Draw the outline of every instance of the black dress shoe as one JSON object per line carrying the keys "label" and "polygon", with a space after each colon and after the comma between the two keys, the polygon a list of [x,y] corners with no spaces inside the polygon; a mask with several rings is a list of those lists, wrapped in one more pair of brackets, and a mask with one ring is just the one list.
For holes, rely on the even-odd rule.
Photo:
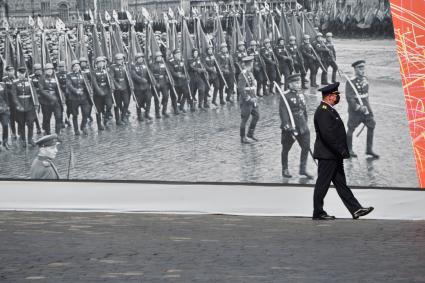
{"label": "black dress shoe", "polygon": [[254,134],[247,134],[247,137],[257,142],[258,141],[260,141],[255,137],[252,135]]}
{"label": "black dress shoe", "polygon": [[241,137],[241,143],[244,144],[250,144],[251,142],[245,137]]}
{"label": "black dress shoe", "polygon": [[334,220],[336,219],[335,216],[331,216],[325,213],[326,214],[322,214],[318,216],[313,216],[312,219],[315,220]]}
{"label": "black dress shoe", "polygon": [[357,211],[353,213],[353,219],[358,219],[358,218],[366,215],[373,211],[375,209],[372,207],[369,207],[365,208],[361,208],[357,210]]}
{"label": "black dress shoe", "polygon": [[299,174],[302,176],[304,176],[309,179],[313,179],[313,175],[308,172],[305,170],[300,170]]}
{"label": "black dress shoe", "polygon": [[376,159],[380,158],[379,157],[379,155],[370,150],[371,151],[367,151],[366,154],[367,155],[369,155]]}
{"label": "black dress shoe", "polygon": [[357,154],[352,151],[350,151],[349,154],[350,154],[350,158],[357,158]]}

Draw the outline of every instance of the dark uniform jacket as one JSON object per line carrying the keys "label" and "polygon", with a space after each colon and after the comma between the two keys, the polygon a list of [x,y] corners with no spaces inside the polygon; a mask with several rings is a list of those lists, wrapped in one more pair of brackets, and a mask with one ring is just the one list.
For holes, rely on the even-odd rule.
{"label": "dark uniform jacket", "polygon": [[313,155],[315,159],[345,159],[350,157],[348,149],[346,133],[344,124],[336,110],[325,102],[321,102],[314,115],[314,124],[316,133],[316,137]]}
{"label": "dark uniform jacket", "polygon": [[254,57],[253,70],[255,76],[258,81],[262,81],[266,79],[263,71],[263,67],[260,61],[260,56],[261,56],[259,51],[251,48],[249,49],[248,50],[248,55]]}
{"label": "dark uniform jacket", "polygon": [[308,118],[305,99],[302,93],[298,93],[296,90],[292,90],[285,94],[285,97],[287,101],[293,117],[295,125],[292,125],[287,107],[282,97],[280,97],[279,110],[280,117],[281,121],[281,130],[285,129],[286,124],[291,127],[295,126],[295,131],[299,134],[303,134],[309,131],[307,123]]}
{"label": "dark uniform jacket", "polygon": [[57,76],[61,89],[66,96],[66,86],[67,72],[65,71],[59,71],[58,73],[57,71]]}
{"label": "dark uniform jacket", "polygon": [[88,94],[83,77],[83,74],[80,72],[74,73],[76,72],[72,72],[68,74],[67,79],[67,89],[68,95],[70,100],[79,101],[87,100],[88,96]]}
{"label": "dark uniform jacket", "polygon": [[242,67],[242,59],[247,56],[247,51],[244,50],[244,51],[237,50],[235,53],[234,60],[234,64],[235,62],[237,72],[241,72],[240,68]]}
{"label": "dark uniform jacket", "polygon": [[239,74],[237,87],[240,95],[240,99],[241,115],[248,115],[251,111],[253,107],[257,107],[256,102],[256,87],[255,80],[254,76],[252,72],[245,70],[241,70],[243,71]]}
{"label": "dark uniform jacket", "polygon": [[152,73],[154,77],[157,84],[162,85],[167,84],[168,82],[167,72],[165,63],[163,62],[154,62],[151,66]]}
{"label": "dark uniform jacket", "polygon": [[199,77],[203,72],[204,69],[203,68],[202,63],[200,57],[196,57],[198,58],[191,58],[188,60],[189,70],[188,70],[190,75],[195,78]]}
{"label": "dark uniform jacket", "polygon": [[209,77],[210,80],[214,80],[217,79],[218,75],[215,63],[215,59],[214,55],[208,55],[204,57],[204,64],[207,71],[208,71]]}
{"label": "dark uniform jacket", "polygon": [[114,64],[110,66],[111,80],[112,78],[114,85],[115,83],[115,89],[118,90],[123,91],[128,89],[129,87],[129,83],[126,76],[125,71],[125,66],[123,65]]}
{"label": "dark uniform jacket", "polygon": [[313,46],[309,43],[303,43],[300,48],[301,53],[303,57],[305,63],[309,65],[313,65],[316,61],[317,60],[315,55],[314,53]]}
{"label": "dark uniform jacket", "polygon": [[300,55],[298,47],[295,45],[288,45],[287,50],[287,51],[291,57],[294,64],[298,65],[302,65],[304,62],[303,63],[303,59]]}
{"label": "dark uniform jacket", "polygon": [[8,76],[4,76],[2,79],[3,83],[4,82],[6,90],[6,93],[8,97],[8,100],[10,109],[14,109],[12,94],[12,90],[13,84],[14,79]]}
{"label": "dark uniform jacket", "polygon": [[[362,101],[364,106],[368,107],[369,114],[372,114],[372,110],[369,101],[369,85],[368,81],[366,77],[360,78],[359,76],[354,78],[350,80],[355,87]],[[364,115],[360,110],[360,104],[358,99],[350,83],[347,81],[345,91],[348,104],[348,110],[349,114],[360,115]]]}
{"label": "dark uniform jacket", "polygon": [[111,94],[111,87],[108,82],[107,71],[108,70],[104,69],[97,68],[93,70],[93,80],[92,80],[94,95],[104,97]]}
{"label": "dark uniform jacket", "polygon": [[329,57],[325,58],[326,60],[331,61],[336,61],[336,53],[335,48],[333,44],[329,42],[325,42],[325,45],[329,51],[327,52],[328,56]]}
{"label": "dark uniform jacket", "polygon": [[26,112],[31,111],[35,109],[34,106],[31,89],[30,83],[29,79],[25,78],[23,79],[15,79],[13,82],[12,90],[12,94],[13,102],[17,110],[21,112]]}
{"label": "dark uniform jacket", "polygon": [[53,162],[53,161],[43,156],[37,156],[34,160],[31,166],[30,171],[30,178],[33,179],[60,179],[60,177],[56,167]]}
{"label": "dark uniform jacket", "polygon": [[58,84],[55,77],[53,75],[51,76],[45,76],[40,79],[39,84],[40,89],[39,96],[39,100],[40,104],[45,105],[54,105],[59,103],[59,99]]}
{"label": "dark uniform jacket", "polygon": [[0,114],[8,113],[10,112],[9,103],[9,99],[8,95],[6,91],[6,86],[4,83],[0,83]]}
{"label": "dark uniform jacket", "polygon": [[322,61],[327,62],[331,60],[330,54],[328,49],[324,42],[315,41],[313,44],[313,46],[320,57]]}
{"label": "dark uniform jacket", "polygon": [[223,75],[228,76],[233,73],[234,73],[234,68],[233,68],[231,59],[229,54],[227,53],[219,53],[217,57],[217,61],[223,74]]}
{"label": "dark uniform jacket", "polygon": [[149,78],[146,64],[144,63],[137,63],[137,62],[131,65],[131,76],[133,80],[135,89],[138,90],[145,90],[149,88]]}
{"label": "dark uniform jacket", "polygon": [[185,75],[184,68],[184,62],[181,60],[176,60],[173,58],[169,60],[170,71],[172,76],[173,76],[174,81],[177,86],[182,86],[186,84],[187,83],[187,79]]}
{"label": "dark uniform jacket", "polygon": [[275,48],[275,53],[280,64],[283,65],[287,64],[291,62],[291,58],[288,54],[284,45],[277,45]]}

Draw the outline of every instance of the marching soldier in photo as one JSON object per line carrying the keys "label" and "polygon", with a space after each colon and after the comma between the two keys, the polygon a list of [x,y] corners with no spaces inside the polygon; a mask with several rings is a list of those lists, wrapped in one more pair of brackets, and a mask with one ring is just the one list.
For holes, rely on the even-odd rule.
{"label": "marching soldier in photo", "polygon": [[323,208],[324,204],[324,199],[328,191],[331,181],[334,185],[338,194],[354,219],[367,215],[373,210],[373,207],[363,208],[353,194],[351,190],[346,183],[346,178],[344,170],[343,160],[349,158],[350,156],[347,144],[347,139],[344,124],[338,113],[333,107],[339,103],[340,97],[338,89],[339,82],[330,85],[318,90],[322,92],[322,101],[316,110],[314,117],[314,123],[316,134],[313,157],[318,160],[318,175],[314,190],[314,201],[313,220],[332,220],[336,217],[328,215]]}
{"label": "marching soldier in photo", "polygon": [[[246,50],[244,41],[239,41],[237,44],[237,51],[236,49],[233,59],[234,57],[235,71],[235,75],[236,79],[238,78],[241,72],[242,64],[242,59],[248,55]],[[238,91],[237,93],[237,99],[241,98],[240,97],[240,93]]]}
{"label": "marching soldier in photo", "polygon": [[[12,89],[12,93],[13,103],[15,107],[16,115],[16,119],[18,123],[18,132],[22,141],[23,147],[26,147],[27,136],[28,138],[28,144],[34,146],[33,135],[34,124],[36,117],[36,111],[34,101],[34,96],[38,95],[33,91],[31,85],[30,79],[26,77],[26,67],[22,66],[18,68],[18,78],[13,81]],[[28,134],[26,137],[26,126],[28,129]]]}
{"label": "marching soldier in photo", "polygon": [[190,94],[189,86],[190,84],[189,78],[186,76],[184,63],[182,60],[181,53],[179,49],[175,49],[173,52],[173,58],[169,59],[170,71],[173,77],[175,83],[174,88],[177,93],[178,101],[180,101],[180,112],[186,113],[185,107],[186,101],[190,105],[190,109],[193,113],[195,110],[192,98]]}
{"label": "marching soldier in photo", "polygon": [[118,52],[115,56],[115,64],[110,65],[111,78],[114,84],[114,97],[116,105],[114,108],[116,123],[118,125],[123,125],[123,121],[124,123],[128,122],[128,111],[130,100],[130,88],[129,83],[126,76],[124,62],[124,54]]}
{"label": "marching soldier in photo", "polygon": [[[252,72],[254,56],[247,56],[242,59],[242,70],[238,78],[238,89],[240,93],[240,100],[241,118],[240,131],[241,143],[245,144],[250,142],[247,137],[255,141],[259,141],[254,137],[254,133],[259,117],[259,113],[256,94],[256,85],[255,78]],[[246,125],[250,117],[252,116],[251,122],[249,126],[248,134],[246,136]]]}
{"label": "marching soldier in photo", "polygon": [[15,80],[15,71],[14,67],[10,66],[6,66],[6,74],[2,79],[5,85],[5,91],[8,98],[10,115],[9,117],[9,121],[12,134],[12,139],[16,139],[17,138],[16,127],[17,120],[16,119],[16,107],[15,107],[13,99],[12,94],[13,81]]}
{"label": "marching soldier in photo", "polygon": [[328,76],[327,69],[329,62],[331,59],[330,55],[329,50],[326,45],[323,38],[323,34],[319,32],[316,36],[316,40],[314,43],[314,47],[322,61],[322,65],[323,64],[325,68],[322,72],[321,77],[321,84],[323,85],[327,85],[329,84],[328,80]]}
{"label": "marching soldier in photo", "polygon": [[[154,61],[151,68],[156,84],[156,88],[158,95],[162,95],[161,105],[162,103],[162,115],[166,118],[170,117],[167,112],[167,107],[169,98],[170,84],[168,79],[167,74],[166,66],[163,60],[162,54],[159,50],[155,54],[155,63]],[[161,118],[160,110],[159,97],[155,96],[154,95],[155,110],[157,119]]]}
{"label": "marching soldier in photo", "polygon": [[[95,68],[93,72],[93,89],[94,93],[93,98],[97,111],[96,118],[97,126],[99,131],[103,131],[107,125],[107,121],[106,116],[108,112],[110,112],[113,104],[112,101],[112,91],[113,87],[112,82],[109,78],[108,72],[106,68],[106,64],[105,57],[100,56],[95,59]],[[102,120],[102,114],[103,116],[103,123]]]}
{"label": "marching soldier in photo", "polygon": [[287,79],[290,74],[292,74],[293,70],[293,65],[292,58],[287,54],[285,43],[283,38],[278,38],[278,43],[275,48],[275,53],[278,61],[280,74],[281,73],[284,77],[285,81],[285,91],[288,87],[287,83]]}
{"label": "marching soldier in photo", "polygon": [[330,65],[331,69],[332,67],[332,76],[331,81],[333,84],[336,80],[336,77],[338,69],[338,67],[336,63],[336,53],[335,48],[333,44],[333,35],[331,32],[327,32],[329,33],[326,33],[326,42],[325,40],[324,44],[326,47],[328,52],[326,53],[325,54],[324,62],[324,66],[326,69],[326,74]]}
{"label": "marching soldier in photo", "polygon": [[277,62],[274,57],[273,50],[271,46],[271,42],[269,38],[264,39],[264,45],[261,49],[260,53],[264,61],[266,67],[266,71],[269,79],[269,83],[270,83],[268,92],[263,95],[273,94],[274,84],[275,81],[280,83],[280,80],[278,80],[277,67],[278,69]]}
{"label": "marching soldier in photo", "polygon": [[196,101],[195,97],[198,92],[198,108],[202,109],[203,108],[208,105],[208,98],[206,90],[207,87],[205,81],[208,75],[206,70],[204,68],[202,62],[200,58],[198,49],[194,48],[192,51],[192,58],[190,58],[188,63],[189,69],[191,92],[194,100]]}
{"label": "marching soldier in photo", "polygon": [[33,161],[30,170],[30,178],[35,180],[46,179],[60,179],[58,171],[54,163],[53,162],[56,157],[58,151],[57,147],[58,141],[58,135],[54,134],[44,136],[34,143],[39,147],[39,151],[37,155]]}
{"label": "marching soldier in photo", "polygon": [[[40,96],[40,87],[39,83],[43,74],[42,68],[41,64],[37,63],[33,65],[33,67],[34,73],[29,76],[32,82],[32,84],[37,95],[38,96]],[[41,130],[37,115],[35,118],[35,123],[37,131],[37,134],[41,134]]]}
{"label": "marching soldier in photo", "polygon": [[61,90],[65,97],[66,110],[65,113],[65,121],[61,123],[64,128],[65,124],[70,127],[71,125],[69,121],[71,113],[71,110],[70,101],[67,94],[66,83],[67,76],[67,72],[65,66],[65,62],[61,60],[58,64],[57,69],[58,69],[57,74],[57,79],[58,79]]}
{"label": "marching soldier in photo", "polygon": [[[90,66],[88,63],[88,59],[85,57],[80,57],[79,62],[80,60],[80,66],[82,74],[85,75],[85,76],[90,83],[91,81],[91,73]],[[93,121],[92,114],[92,106],[90,103],[90,109],[88,117],[88,121],[91,122]]]}
{"label": "marching soldier in photo", "polygon": [[9,149],[8,139],[9,131],[9,121],[10,113],[9,100],[8,95],[6,89],[6,85],[2,82],[0,82],[0,123],[2,127],[2,142],[0,145],[0,152],[1,152],[3,148],[8,149]]}
{"label": "marching soldier in photo", "polygon": [[136,107],[138,121],[143,121],[143,119],[141,107],[144,107],[145,111],[145,118],[151,121],[152,117],[149,114],[150,112],[152,96],[151,87],[152,82],[150,82],[146,63],[144,61],[144,53],[137,53],[135,56],[136,63],[132,64],[130,72],[131,72],[131,77],[134,83],[134,90],[137,101],[138,107]]}
{"label": "marching soldier in photo", "polygon": [[296,37],[294,36],[290,36],[289,39],[289,44],[287,48],[287,52],[291,57],[293,64],[295,73],[300,73],[301,77],[302,89],[307,89],[306,83],[307,83],[306,75],[306,71],[305,71],[303,59],[300,53],[296,43]]}
{"label": "marching soldier in photo", "polygon": [[[266,71],[263,67],[261,63],[260,53],[257,49],[257,43],[254,39],[250,43],[250,47],[248,50],[248,55],[254,57],[253,66],[253,73],[255,78],[257,82],[256,90],[256,94],[258,97],[262,97],[262,96],[267,94],[267,82]],[[261,95],[261,88],[263,89],[263,93]]]}
{"label": "marching soldier in photo", "polygon": [[43,116],[43,120],[42,124],[44,130],[47,135],[51,134],[50,124],[52,115],[53,114],[55,118],[55,132],[59,137],[62,126],[62,107],[60,99],[59,88],[60,87],[54,75],[54,67],[52,63],[47,63],[44,70],[45,74],[40,80],[39,104],[40,103]]}
{"label": "marching soldier in photo", "polygon": [[[213,46],[209,45],[206,50],[206,54],[204,60],[205,67],[208,73],[209,83],[214,89],[213,94],[213,98],[218,96],[217,95],[218,91],[220,87],[218,70],[217,69],[215,56],[213,52]],[[216,106],[217,106],[217,102],[213,99],[212,103]],[[209,106],[207,102],[204,106],[204,107],[209,108]],[[208,94],[209,90],[207,90]]]}
{"label": "marching soldier in photo", "polygon": [[91,108],[88,96],[89,96],[88,90],[85,84],[84,80],[83,75],[80,70],[80,64],[78,60],[73,60],[71,63],[72,71],[68,74],[67,79],[67,90],[70,101],[72,117],[74,132],[75,135],[80,135],[80,132],[78,124],[78,120],[79,108],[81,108],[82,117],[80,130],[81,129],[85,135],[88,135],[87,125],[87,121],[90,109]]}
{"label": "marching soldier in photo", "polygon": [[305,98],[301,91],[301,78],[300,74],[293,74],[288,77],[288,91],[285,93],[281,93],[279,105],[279,111],[281,122],[281,127],[282,131],[281,138],[282,150],[281,154],[282,172],[282,176],[286,178],[291,178],[292,176],[289,171],[288,166],[288,155],[291,148],[295,141],[297,141],[301,147],[300,164],[299,174],[310,179],[313,177],[306,169],[308,156],[310,149],[310,133],[307,122],[308,118]]}
{"label": "marching soldier in photo", "polygon": [[316,78],[319,66],[318,58],[316,56],[312,45],[310,42],[310,36],[308,35],[304,35],[304,40],[302,45],[300,48],[301,53],[303,57],[305,71],[307,72],[310,71],[310,83],[311,87],[318,87],[317,83],[316,82]]}
{"label": "marching soldier in photo", "polygon": [[[233,102],[231,98],[234,94],[235,76],[235,72],[233,64],[232,65],[232,60],[228,52],[227,43],[222,43],[220,47],[220,52],[217,57],[218,64],[222,72],[227,85],[226,92],[226,101]],[[225,85],[224,81],[220,78],[219,97],[220,101],[220,105],[225,105],[226,103],[224,100],[224,89]],[[217,98],[213,96],[213,102]]]}
{"label": "marching soldier in photo", "polygon": [[347,142],[351,157],[357,157],[352,148],[353,142],[353,133],[358,126],[363,123],[367,128],[366,150],[366,154],[374,158],[379,158],[379,155],[373,151],[373,147],[374,129],[376,124],[369,100],[369,83],[365,74],[365,60],[360,60],[353,63],[352,66],[354,69],[355,77],[346,83],[346,97],[348,104],[348,119],[347,128],[348,126],[347,135]]}

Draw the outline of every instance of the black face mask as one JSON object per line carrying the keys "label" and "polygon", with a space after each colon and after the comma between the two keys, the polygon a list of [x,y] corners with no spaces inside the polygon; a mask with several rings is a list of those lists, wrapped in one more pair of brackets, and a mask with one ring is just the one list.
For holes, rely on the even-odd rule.
{"label": "black face mask", "polygon": [[338,93],[336,96],[335,105],[339,103],[340,99],[340,95]]}

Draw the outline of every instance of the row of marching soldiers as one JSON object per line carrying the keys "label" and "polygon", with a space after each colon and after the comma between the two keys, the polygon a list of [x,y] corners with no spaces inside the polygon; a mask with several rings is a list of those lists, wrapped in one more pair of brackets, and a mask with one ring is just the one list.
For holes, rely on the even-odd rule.
{"label": "row of marching soldiers", "polygon": [[[209,108],[209,92],[213,89],[212,102],[216,106],[234,102],[234,87],[241,72],[242,59],[248,55],[253,56],[254,60],[253,74],[257,82],[256,95],[261,97],[273,93],[274,81],[283,86],[282,74],[285,79],[293,73],[301,73],[302,88],[307,88],[306,72],[310,72],[311,87],[317,87],[316,80],[317,71],[321,66],[322,72],[321,84],[328,84],[327,70],[330,65],[333,69],[332,82],[336,79],[335,51],[332,41],[332,34],[326,34],[326,41],[319,32],[314,42],[305,34],[303,46],[298,49],[295,36],[291,36],[287,45],[282,37],[277,40],[277,44],[273,47],[269,39],[265,39],[260,49],[258,41],[250,41],[246,49],[245,42],[239,42],[235,54],[229,55],[227,43],[222,43],[216,55],[211,45],[204,50],[193,49],[186,69],[179,49],[174,50],[171,57],[165,61],[162,53],[158,51],[154,56],[154,62],[145,62],[144,53],[135,53],[135,61],[127,65],[124,54],[119,53],[114,56],[115,61],[109,65],[105,57],[96,57],[93,71],[86,57],[71,62],[71,72],[67,73],[64,62],[58,62],[57,71],[51,63],[44,64],[44,71],[40,64],[33,64],[34,73],[29,76],[27,67],[18,67],[15,74],[14,66],[6,66],[6,75],[0,85],[0,120],[3,127],[2,146],[8,149],[8,124],[16,138],[15,122],[18,124],[18,133],[23,145],[29,144],[33,145],[33,134],[34,122],[38,122],[39,103],[42,114],[42,127],[46,135],[51,133],[51,120],[54,115],[56,132],[59,136],[64,125],[73,126],[75,135],[88,134],[87,124],[92,118],[92,112],[95,113],[98,130],[102,132],[110,123],[114,113],[116,125],[120,126],[129,122],[129,106],[132,94],[136,104],[138,121],[153,120],[150,111],[153,97],[156,118],[168,117],[168,103],[171,98],[172,112],[176,115],[187,110],[196,111],[196,101],[198,109]],[[60,91],[65,94],[65,101],[61,101]],[[81,112],[82,119],[77,118]]]}

